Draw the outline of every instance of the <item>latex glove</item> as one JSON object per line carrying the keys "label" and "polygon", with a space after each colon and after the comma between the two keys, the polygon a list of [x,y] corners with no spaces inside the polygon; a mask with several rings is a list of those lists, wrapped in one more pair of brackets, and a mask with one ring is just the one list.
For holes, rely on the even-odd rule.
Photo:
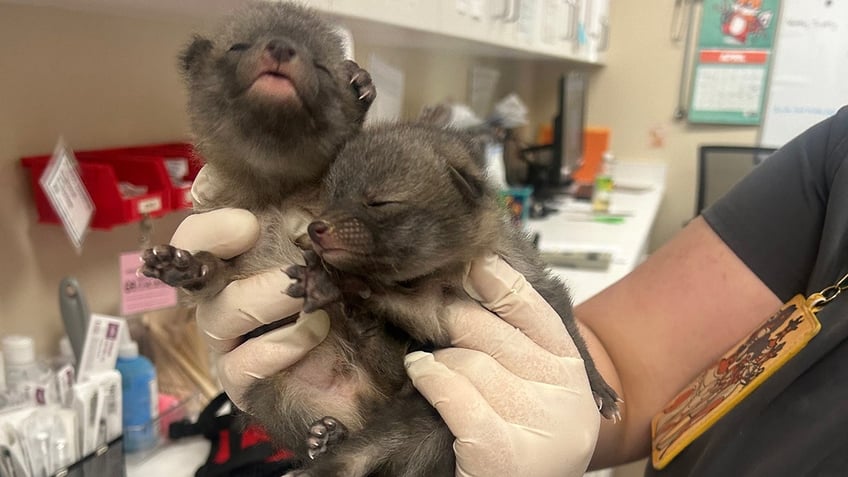
{"label": "latex glove", "polygon": [[457,460],[456,476],[578,476],[585,472],[594,449],[600,425],[600,415],[591,391],[582,359],[559,317],[522,276],[498,257],[493,256],[473,262],[465,283],[466,291],[488,309],[471,302],[458,302],[450,305],[446,324],[454,347],[437,351],[433,354],[415,351],[406,357],[407,370],[415,386],[438,411],[456,438],[453,446]]}
{"label": "latex glove", "polygon": [[[236,406],[244,409],[243,395],[256,380],[272,376],[295,363],[324,339],[329,331],[329,318],[323,311],[302,316],[294,323],[243,342],[242,336],[259,327],[301,312],[304,300],[292,298],[283,293],[292,281],[281,270],[286,264],[279,267],[232,283],[210,300],[198,304],[196,312],[198,324],[212,350],[219,354],[218,375],[224,389]],[[250,249],[259,237],[260,226],[256,217],[245,209],[219,209],[189,216],[180,224],[172,238],[171,245],[191,251],[206,250],[226,260]],[[212,185],[205,168],[200,172],[192,187],[192,197],[199,208],[209,196]],[[290,221],[293,236],[300,235],[308,222],[302,216],[294,215]]]}

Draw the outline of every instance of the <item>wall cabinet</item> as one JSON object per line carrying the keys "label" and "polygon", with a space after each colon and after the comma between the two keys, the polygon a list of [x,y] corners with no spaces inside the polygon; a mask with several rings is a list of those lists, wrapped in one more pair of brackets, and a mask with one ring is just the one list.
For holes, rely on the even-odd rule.
{"label": "wall cabinet", "polygon": [[603,64],[603,51],[608,41],[608,20],[609,0],[314,0],[307,3],[324,12],[348,22],[353,21],[355,30],[370,30],[370,35],[379,34],[381,42],[409,46],[458,49],[470,53],[536,59],[560,60],[591,65]]}
{"label": "wall cabinet", "polygon": [[[449,48],[467,53],[516,58],[558,60],[587,65],[603,65],[603,51],[608,43],[609,31],[608,13],[610,0],[298,0],[303,3],[350,23],[355,33],[362,33],[387,45],[408,46],[427,48]],[[206,16],[220,14],[242,4],[243,0],[186,0],[178,2],[167,0],[151,0],[144,2],[129,0],[17,0],[16,3],[146,15],[167,15],[172,14]]]}

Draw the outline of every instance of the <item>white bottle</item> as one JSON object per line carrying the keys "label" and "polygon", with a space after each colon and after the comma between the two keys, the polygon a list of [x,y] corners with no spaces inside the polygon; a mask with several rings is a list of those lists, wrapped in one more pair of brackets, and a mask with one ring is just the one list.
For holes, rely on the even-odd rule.
{"label": "white bottle", "polygon": [[19,392],[22,388],[24,384],[35,382],[39,377],[39,368],[36,359],[34,344],[34,340],[29,336],[17,335],[10,335],[2,338],[2,344],[5,372],[6,384],[10,391],[15,392]]}
{"label": "white bottle", "polygon": [[65,365],[70,365],[75,367],[77,363],[77,359],[72,348],[69,337],[65,335],[60,338],[59,345],[59,353],[56,361],[58,366]]}

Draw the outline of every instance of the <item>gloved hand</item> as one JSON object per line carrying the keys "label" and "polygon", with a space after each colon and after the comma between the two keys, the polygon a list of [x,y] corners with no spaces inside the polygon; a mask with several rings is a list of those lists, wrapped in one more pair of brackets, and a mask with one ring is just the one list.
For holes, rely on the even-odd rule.
{"label": "gloved hand", "polygon": [[434,353],[414,352],[406,357],[407,370],[415,386],[438,411],[456,438],[454,445],[457,461],[456,475],[482,477],[494,475],[546,477],[580,476],[585,472],[594,449],[600,425],[600,415],[591,391],[582,359],[559,317],[522,276],[498,257],[492,256],[473,262],[464,285],[467,292],[487,309],[466,301],[450,304],[447,325],[454,348],[438,350]]}
{"label": "gloved hand", "polygon": [[[285,264],[248,278],[233,282],[212,299],[198,304],[196,312],[198,324],[212,350],[220,355],[218,361],[218,375],[223,387],[236,406],[244,408],[243,395],[256,380],[271,376],[294,364],[325,338],[329,330],[329,317],[323,312],[304,314],[294,323],[243,342],[241,337],[254,329],[300,312],[304,300],[292,298],[284,293],[291,281],[281,270]],[[259,236],[259,222],[253,214],[244,209],[220,209],[189,216],[180,225],[172,238],[171,245],[191,251],[204,250],[226,260],[252,248]],[[212,186],[204,167],[200,172],[192,187],[192,195],[196,205],[202,206],[209,196]],[[301,216],[292,216],[292,236],[301,235],[296,229],[305,228],[306,223]]]}

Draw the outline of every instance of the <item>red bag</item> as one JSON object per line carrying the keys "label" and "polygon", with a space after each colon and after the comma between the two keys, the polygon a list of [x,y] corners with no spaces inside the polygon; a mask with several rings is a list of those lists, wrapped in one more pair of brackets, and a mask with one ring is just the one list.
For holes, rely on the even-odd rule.
{"label": "red bag", "polygon": [[[240,412],[229,400],[226,394],[222,393],[210,402],[200,415],[195,423],[184,421],[172,423],[169,428],[169,435],[172,440],[201,434],[211,441],[212,446],[206,463],[196,471],[195,477],[277,477],[296,467],[297,462],[292,452],[286,449],[275,449],[265,431],[252,423],[245,428],[239,416]],[[232,410],[229,414],[218,415],[228,403]]]}

